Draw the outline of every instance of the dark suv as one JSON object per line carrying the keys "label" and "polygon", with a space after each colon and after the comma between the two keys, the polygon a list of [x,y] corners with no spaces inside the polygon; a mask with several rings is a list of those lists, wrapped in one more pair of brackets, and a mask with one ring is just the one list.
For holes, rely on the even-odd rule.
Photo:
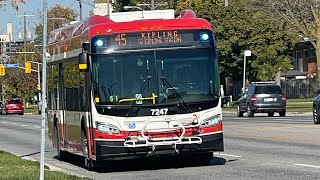
{"label": "dark suv", "polygon": [[248,117],[253,117],[255,113],[268,113],[269,117],[273,116],[275,112],[278,112],[281,117],[282,115],[282,117],[286,115],[286,98],[280,86],[273,82],[253,82],[249,84],[247,92],[237,101],[237,116],[241,118],[246,111]]}

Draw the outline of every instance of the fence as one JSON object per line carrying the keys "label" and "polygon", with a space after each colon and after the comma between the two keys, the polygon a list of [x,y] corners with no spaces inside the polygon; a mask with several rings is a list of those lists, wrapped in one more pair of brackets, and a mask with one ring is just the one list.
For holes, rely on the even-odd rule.
{"label": "fence", "polygon": [[318,89],[318,83],[317,79],[314,79],[308,78],[306,79],[289,79],[281,80],[281,87],[285,93],[287,98],[289,99],[292,98],[307,98],[314,97],[315,94]]}

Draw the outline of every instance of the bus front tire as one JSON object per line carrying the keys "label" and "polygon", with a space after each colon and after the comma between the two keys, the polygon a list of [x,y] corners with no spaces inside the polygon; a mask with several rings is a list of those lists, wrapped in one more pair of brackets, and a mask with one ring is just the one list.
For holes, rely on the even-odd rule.
{"label": "bus front tire", "polygon": [[92,171],[94,170],[95,166],[94,167],[94,162],[93,160],[89,158],[88,153],[89,148],[88,147],[88,142],[87,137],[84,131],[82,129],[81,133],[82,141],[82,149],[84,160],[84,166],[87,170]]}

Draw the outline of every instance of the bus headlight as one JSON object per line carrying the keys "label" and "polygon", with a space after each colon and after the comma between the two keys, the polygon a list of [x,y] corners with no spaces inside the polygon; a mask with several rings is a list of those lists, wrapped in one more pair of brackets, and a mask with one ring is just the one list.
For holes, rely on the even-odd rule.
{"label": "bus headlight", "polygon": [[116,134],[120,134],[120,130],[115,126],[110,124],[100,122],[96,122],[96,127],[97,131],[102,132],[100,133]]}
{"label": "bus headlight", "polygon": [[221,120],[221,115],[219,114],[214,116],[213,116],[205,119],[201,121],[200,126],[201,127],[209,127],[214,126],[219,124]]}

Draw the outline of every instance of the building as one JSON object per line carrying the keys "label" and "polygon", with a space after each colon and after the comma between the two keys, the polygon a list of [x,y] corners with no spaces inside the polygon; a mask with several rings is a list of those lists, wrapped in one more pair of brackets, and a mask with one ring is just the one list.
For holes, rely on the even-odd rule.
{"label": "building", "polygon": [[310,42],[308,38],[304,38],[304,41],[302,41],[294,46],[292,53],[293,60],[293,64],[294,70],[298,70],[297,71],[306,73],[308,77],[312,78],[316,76],[317,75],[317,71],[316,54],[315,49],[311,43]]}

